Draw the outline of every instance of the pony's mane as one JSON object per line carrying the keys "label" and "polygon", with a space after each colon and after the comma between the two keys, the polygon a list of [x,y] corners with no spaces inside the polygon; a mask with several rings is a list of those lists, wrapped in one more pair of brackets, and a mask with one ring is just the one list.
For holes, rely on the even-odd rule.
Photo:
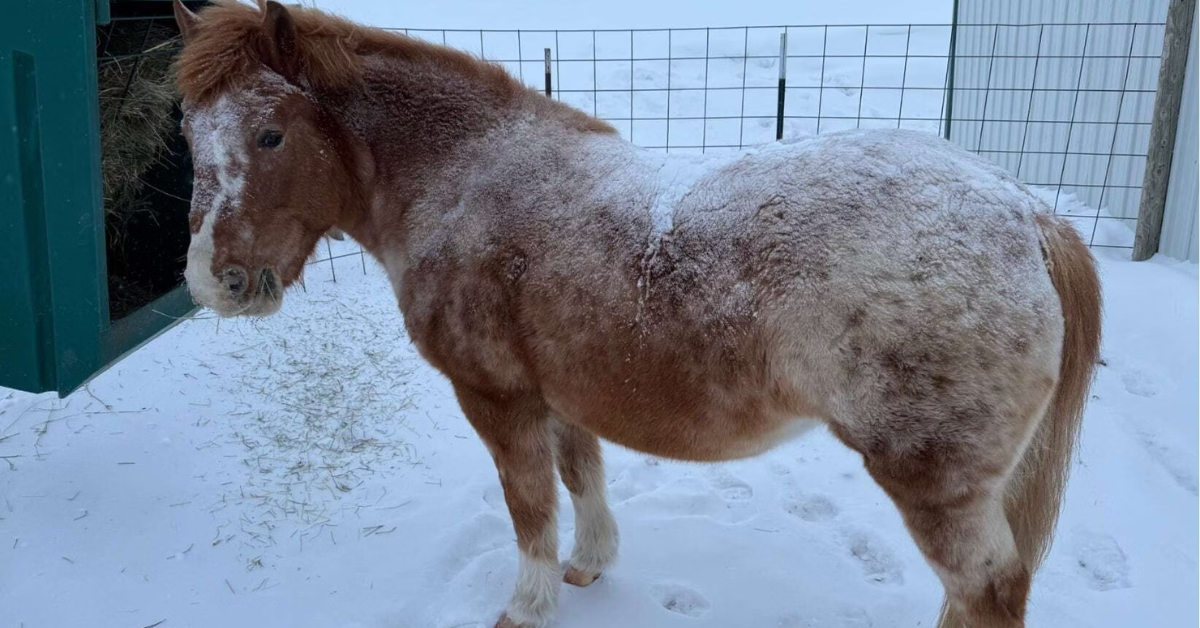
{"label": "pony's mane", "polygon": [[[288,11],[296,27],[296,60],[301,75],[313,89],[332,90],[353,85],[362,79],[364,56],[382,54],[401,59],[434,63],[480,80],[497,91],[514,95],[526,89],[499,66],[478,59],[466,53],[434,45],[402,34],[360,26],[342,18],[304,7],[288,6]],[[235,0],[220,0],[200,11],[199,26],[187,42],[177,62],[177,84],[184,98],[197,103],[209,102],[253,73],[268,60],[270,41],[263,27],[264,10]]]}

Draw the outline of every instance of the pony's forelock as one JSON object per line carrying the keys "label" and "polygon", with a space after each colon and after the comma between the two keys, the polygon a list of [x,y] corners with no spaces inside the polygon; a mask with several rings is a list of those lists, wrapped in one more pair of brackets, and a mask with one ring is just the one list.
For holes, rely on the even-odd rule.
{"label": "pony's forelock", "polygon": [[[261,0],[254,6],[233,0],[219,0],[200,12],[198,26],[186,43],[177,63],[177,82],[181,95],[190,102],[202,103],[211,102],[219,94],[232,88],[264,66],[269,66],[271,40],[264,28],[266,2]],[[297,66],[306,83],[317,88],[334,88],[355,82],[361,77],[361,62],[351,51],[356,49],[362,38],[362,29],[344,20],[299,7],[289,7],[288,11],[295,25],[297,37]]]}

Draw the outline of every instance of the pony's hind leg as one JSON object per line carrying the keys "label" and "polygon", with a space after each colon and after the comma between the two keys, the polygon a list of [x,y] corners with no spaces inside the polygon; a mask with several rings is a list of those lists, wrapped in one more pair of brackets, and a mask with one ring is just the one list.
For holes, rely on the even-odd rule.
{"label": "pony's hind leg", "polygon": [[944,584],[947,602],[938,628],[1023,628],[1026,601],[1031,583],[1031,572],[1019,557],[1013,533],[1004,510],[1005,488],[1009,465],[1003,462],[993,466],[983,454],[972,455],[951,446],[930,448],[900,456],[865,456],[867,469],[896,503],[916,543]]}
{"label": "pony's hind leg", "polygon": [[1000,496],[989,497],[969,504],[945,504],[931,508],[912,504],[900,507],[918,545],[934,567],[946,589],[946,601],[939,624],[939,628],[1023,628],[1026,602],[1030,590],[1032,574],[1019,558],[1011,529],[1006,519]]}
{"label": "pony's hind leg", "polygon": [[556,610],[561,574],[557,558],[558,545],[556,524],[557,486],[554,474],[554,440],[553,427],[541,399],[533,396],[490,396],[456,387],[456,392],[465,415],[479,434],[493,456],[516,533],[519,552],[519,566],[515,592],[495,628],[541,628],[548,623]]}
{"label": "pony's hind leg", "polygon": [[570,493],[575,515],[575,542],[568,568],[563,581],[576,586],[587,586],[596,580],[616,556],[618,537],[615,521],[607,503],[605,478],[600,443],[597,436],[577,426],[558,422],[557,460],[560,474]]}

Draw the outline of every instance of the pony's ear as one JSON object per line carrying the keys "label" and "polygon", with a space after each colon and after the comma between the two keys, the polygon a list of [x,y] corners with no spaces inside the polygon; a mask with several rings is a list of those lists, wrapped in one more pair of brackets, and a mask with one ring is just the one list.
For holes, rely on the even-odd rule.
{"label": "pony's ear", "polygon": [[195,13],[185,6],[181,0],[173,0],[173,9],[175,20],[183,41],[186,43],[195,32],[199,22],[199,18]]}
{"label": "pony's ear", "polygon": [[296,48],[297,32],[292,16],[282,4],[271,0],[265,4],[263,30],[266,36],[265,63],[291,83],[299,76],[299,64]]}

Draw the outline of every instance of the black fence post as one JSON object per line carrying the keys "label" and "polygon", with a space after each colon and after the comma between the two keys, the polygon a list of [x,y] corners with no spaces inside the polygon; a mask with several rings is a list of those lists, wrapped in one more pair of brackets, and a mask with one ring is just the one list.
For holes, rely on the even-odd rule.
{"label": "black fence post", "polygon": [[[944,136],[945,140],[951,140],[951,127],[954,114],[953,110],[954,100],[956,49],[959,23],[959,0],[954,0],[952,8],[952,19],[949,43],[946,82],[946,95],[944,105],[945,122],[944,127]],[[906,64],[908,51],[906,48]],[[986,111],[981,117],[986,117]]]}
{"label": "black fence post", "polygon": [[787,42],[787,31],[785,30],[780,37],[779,73],[778,82],[777,112],[776,121],[777,125],[776,132],[776,140],[782,140],[784,132],[784,118],[786,87]]}
{"label": "black fence post", "polygon": [[551,49],[547,47],[544,50],[544,65],[545,87],[545,95],[548,97],[552,97],[552,85],[551,62]]}

